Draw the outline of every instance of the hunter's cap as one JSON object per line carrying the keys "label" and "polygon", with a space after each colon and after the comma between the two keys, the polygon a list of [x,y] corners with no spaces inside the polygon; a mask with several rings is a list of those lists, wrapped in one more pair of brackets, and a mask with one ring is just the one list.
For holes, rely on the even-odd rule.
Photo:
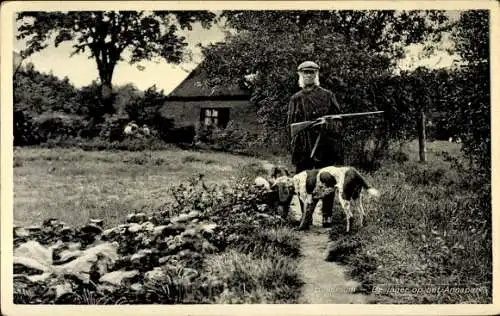
{"label": "hunter's cap", "polygon": [[298,71],[309,70],[319,70],[320,68],[315,62],[311,61],[306,61],[302,63],[298,66]]}

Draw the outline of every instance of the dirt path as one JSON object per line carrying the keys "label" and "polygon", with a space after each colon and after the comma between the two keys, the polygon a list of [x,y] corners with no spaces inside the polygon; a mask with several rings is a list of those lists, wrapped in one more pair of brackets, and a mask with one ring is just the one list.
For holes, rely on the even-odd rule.
{"label": "dirt path", "polygon": [[[321,212],[318,208],[314,214],[313,221],[313,225],[309,231],[301,232],[302,257],[300,263],[300,268],[302,272],[302,279],[305,283],[301,300],[298,302],[304,304],[364,304],[369,303],[367,295],[353,293],[358,284],[356,281],[347,279],[345,275],[345,267],[335,263],[325,261],[329,239],[327,229],[321,227]],[[292,205],[292,210],[293,214],[296,218],[300,218],[300,214],[294,201]]]}

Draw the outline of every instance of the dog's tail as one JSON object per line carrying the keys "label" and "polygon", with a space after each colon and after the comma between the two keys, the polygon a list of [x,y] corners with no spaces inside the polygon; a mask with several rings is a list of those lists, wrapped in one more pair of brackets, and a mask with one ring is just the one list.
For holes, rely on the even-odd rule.
{"label": "dog's tail", "polygon": [[380,195],[380,191],[370,185],[367,181],[361,174],[357,169],[353,168],[353,170],[356,174],[356,175],[362,184],[363,188],[367,190],[368,194],[375,197],[379,197]]}

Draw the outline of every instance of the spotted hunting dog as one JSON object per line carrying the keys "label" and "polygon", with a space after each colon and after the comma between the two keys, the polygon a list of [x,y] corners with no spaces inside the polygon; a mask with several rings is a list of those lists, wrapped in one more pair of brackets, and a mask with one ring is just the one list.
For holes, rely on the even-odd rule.
{"label": "spotted hunting dog", "polygon": [[303,230],[308,228],[312,222],[313,213],[319,200],[332,191],[338,192],[338,198],[346,218],[346,231],[349,232],[350,228],[350,220],[353,216],[351,209],[356,207],[360,215],[360,224],[362,227],[365,214],[362,204],[361,195],[362,188],[367,190],[368,194],[376,197],[380,196],[379,191],[371,186],[358,171],[355,167],[347,166],[336,167],[334,166],[329,166],[324,168],[303,171],[293,176],[294,190],[299,199],[302,215],[301,222],[299,226],[299,230]]}

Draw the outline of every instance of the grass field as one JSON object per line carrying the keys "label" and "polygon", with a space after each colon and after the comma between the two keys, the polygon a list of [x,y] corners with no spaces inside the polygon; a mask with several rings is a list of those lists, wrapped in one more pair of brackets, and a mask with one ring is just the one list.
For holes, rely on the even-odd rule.
{"label": "grass field", "polygon": [[[428,161],[425,165],[418,162],[418,144],[412,141],[404,150],[409,159],[401,163],[383,161],[381,169],[366,176],[383,195],[379,201],[363,200],[368,213],[364,228],[344,234],[345,222],[340,212],[336,212],[337,224],[330,233],[331,240],[329,260],[345,263],[350,267],[350,274],[368,287],[375,285],[419,286],[424,284],[445,285],[459,284],[470,287],[491,289],[491,228],[485,219],[492,211],[480,208],[475,191],[464,185],[464,175],[451,165],[453,160],[464,161],[457,144],[445,142],[428,143]],[[71,225],[80,225],[92,218],[104,218],[106,226],[113,226],[124,221],[127,214],[135,210],[153,211],[172,200],[168,189],[200,173],[204,174],[207,182],[226,183],[259,165],[258,159],[221,153],[203,153],[179,150],[144,152],[114,152],[108,151],[92,152],[68,149],[38,149],[16,148],[14,155],[14,222],[19,225],[39,224],[46,218],[55,217]],[[432,294],[415,296],[387,294],[377,296],[377,302],[402,303],[491,303],[491,291],[468,295],[442,295]],[[250,278],[256,271],[241,265],[241,257],[223,254],[220,260],[230,260]],[[258,302],[266,292],[258,290],[256,296],[245,301]],[[226,279],[234,278],[221,269]],[[275,273],[268,269],[259,275]]]}
{"label": "grass field", "polygon": [[104,218],[106,225],[114,225],[124,220],[130,211],[143,209],[148,212],[160,207],[171,199],[168,188],[186,181],[190,177],[203,173],[207,182],[227,183],[247,166],[260,162],[257,159],[220,153],[202,153],[179,150],[144,152],[91,152],[69,149],[54,149],[16,148],[14,155],[14,223],[22,226],[36,224],[49,217],[55,217],[71,225],[78,225],[85,222],[90,218]]}

